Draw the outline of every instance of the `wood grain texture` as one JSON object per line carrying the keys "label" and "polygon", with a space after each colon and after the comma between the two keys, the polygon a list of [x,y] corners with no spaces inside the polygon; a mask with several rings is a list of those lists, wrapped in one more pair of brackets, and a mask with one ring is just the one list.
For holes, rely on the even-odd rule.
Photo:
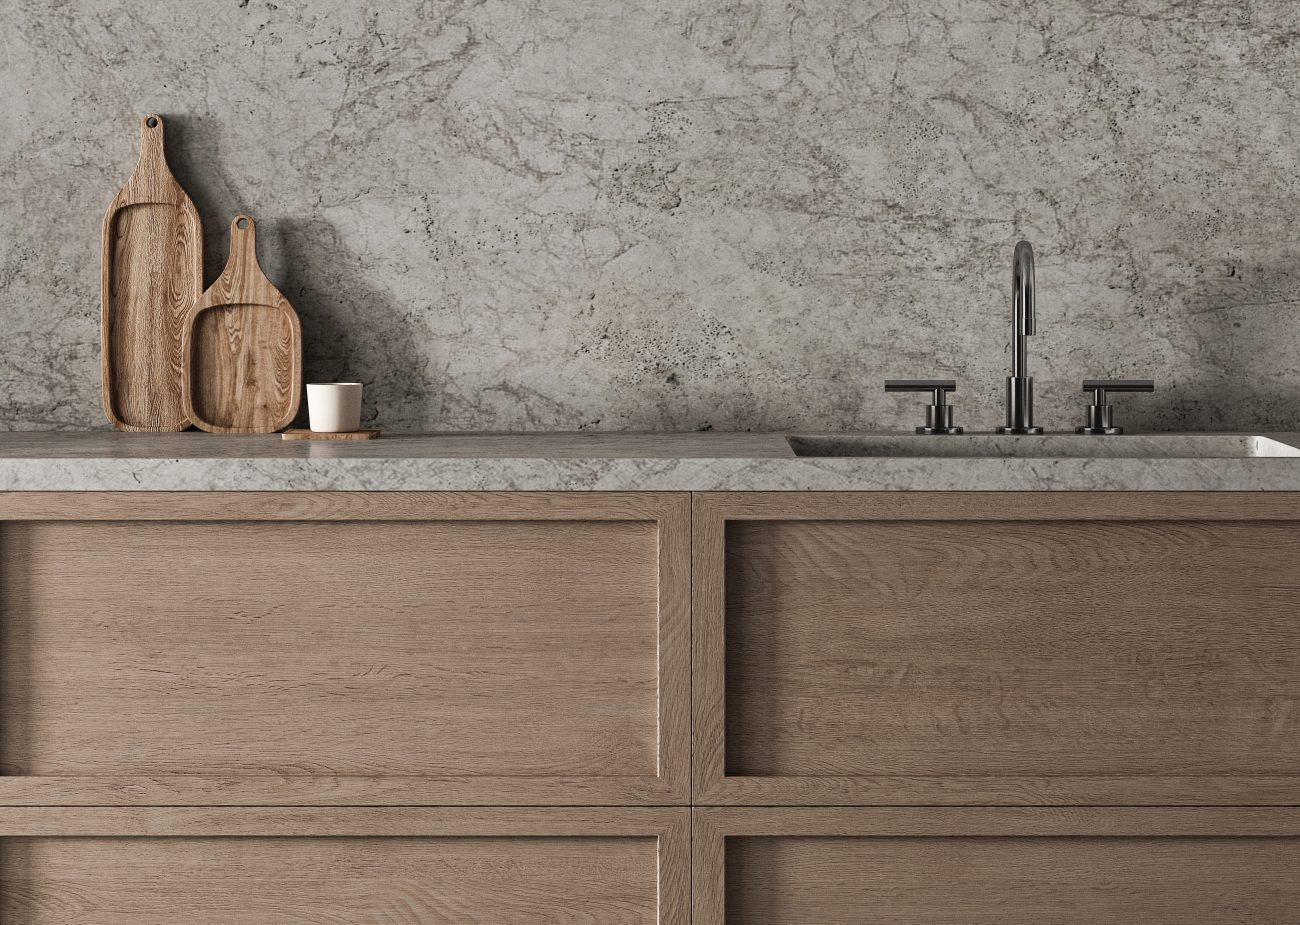
{"label": "wood grain texture", "polygon": [[1205,838],[1201,839],[946,839],[924,838],[863,839],[821,838],[731,840],[727,846],[726,917],[718,921],[741,925],[860,925],[864,915],[897,925],[928,925],[935,922],[997,922],[1001,925],[1182,925],[1193,921],[1201,925],[1291,925],[1300,902],[1300,889],[1293,872],[1300,867],[1300,839]]}
{"label": "wood grain texture", "polygon": [[442,839],[114,838],[18,839],[0,845],[1,910],[6,920],[37,925],[165,925],[181,921],[191,925],[287,925],[308,922],[514,925],[545,920],[564,923],[656,923],[655,843],[653,839],[549,838],[459,838]]}
{"label": "wood grain texture", "polygon": [[[1300,853],[1300,809],[1289,807],[828,807],[803,803],[1296,803],[1294,622],[1297,495],[1024,497],[811,495],[696,496],[693,523],[686,495],[523,493],[0,493],[0,699],[0,920],[38,923],[105,922],[686,922],[694,883],[696,923],[1047,923],[1292,923]],[[791,804],[771,807],[553,809],[526,804],[677,804],[688,801],[691,547],[695,558],[697,802]],[[178,549],[203,567],[184,579],[165,574]],[[525,804],[516,808],[427,808],[438,804]]]}
{"label": "wood grain texture", "polygon": [[206,491],[180,492],[0,492],[0,520],[83,521],[141,520],[164,521],[270,521],[297,520],[326,522],[355,520],[384,521],[447,519],[470,521],[520,520],[650,520],[670,522],[677,532],[689,539],[689,496],[682,493],[599,492],[507,492],[491,491],[413,492],[382,491],[364,492],[325,491],[317,492],[228,492]]}
{"label": "wood grain texture", "polygon": [[217,281],[204,293],[189,312],[183,328],[182,363],[183,402],[188,417],[203,430],[222,433],[270,433],[286,427],[297,415],[302,389],[300,322],[292,306],[264,275],[256,258],[255,223],[249,215],[236,215],[230,227],[231,245],[229,260]]}
{"label": "wood grain texture", "polygon": [[1211,809],[737,809],[697,809],[694,838],[695,925],[856,925],[865,921],[918,925],[996,922],[1017,925],[1123,925],[1130,923],[1221,925],[1291,925],[1300,902],[1300,883],[1293,874],[1300,862],[1300,816],[1295,809],[1247,810]]}
{"label": "wood grain texture", "polygon": [[967,521],[1089,521],[1130,520],[1149,521],[1190,520],[1219,521],[1293,519],[1300,500],[1300,492],[1184,492],[933,492],[893,491],[889,492],[702,492],[692,494],[696,516],[705,519],[723,518],[728,521],[761,520],[890,521],[962,520]]}
{"label": "wood grain texture", "polygon": [[311,810],[111,809],[69,811],[48,809],[0,810],[0,917],[30,925],[149,925],[178,922],[219,925],[317,922],[404,925],[610,922],[685,925],[689,916],[689,811],[657,809],[424,810],[409,808]]}
{"label": "wood grain texture", "polygon": [[[989,837],[1112,837],[1225,837],[1300,838],[1300,807],[959,807],[700,807],[694,813],[695,838],[707,844],[726,836],[784,837],[825,836],[848,837],[937,837],[966,838]],[[39,815],[40,810],[14,810],[18,813]],[[132,810],[102,810],[130,814]]]}
{"label": "wood grain texture", "polygon": [[462,808],[393,806],[371,807],[183,807],[171,806],[67,808],[44,806],[40,807],[0,807],[0,837],[138,837],[167,836],[219,837],[231,836],[280,837],[463,836],[496,837],[531,835],[620,837],[648,835],[689,842],[689,810],[673,807],[478,807]]}
{"label": "wood grain texture", "polygon": [[196,208],[170,171],[165,157],[163,120],[155,114],[142,119],[139,161],[132,176],[110,204],[103,221],[101,286],[102,394],[106,416],[118,430],[156,432],[182,431],[190,425],[182,397],[182,343],[185,318],[203,289],[202,228]]}
{"label": "wood grain texture", "polygon": [[[542,496],[416,496],[396,505],[393,496],[355,496],[344,521],[239,520],[245,506],[274,517],[280,495],[226,497],[225,509],[173,499],[170,521],[130,519],[131,499],[109,499],[116,520],[13,521],[0,528],[0,603],[8,621],[0,662],[0,694],[8,705],[0,733],[0,801],[11,803],[273,802],[557,803],[686,802],[689,778],[689,516],[685,497],[592,496],[565,508]],[[177,554],[202,564],[202,575],[176,573]],[[292,499],[282,516],[294,519],[303,499]]]}
{"label": "wood grain texture", "polygon": [[791,496],[781,504],[765,498],[761,519],[735,518],[724,505],[696,522],[697,796],[705,802],[842,803],[1300,803],[1300,626],[1300,505],[1274,509],[1267,520],[1201,520],[1191,506],[1180,520],[1147,520],[1144,500],[1093,499],[1088,520],[1054,519],[1055,496],[1034,499],[1042,519],[987,520],[983,500],[971,511],[949,496],[910,500],[911,519],[875,519],[875,498],[835,497],[835,518],[826,518],[826,499]]}

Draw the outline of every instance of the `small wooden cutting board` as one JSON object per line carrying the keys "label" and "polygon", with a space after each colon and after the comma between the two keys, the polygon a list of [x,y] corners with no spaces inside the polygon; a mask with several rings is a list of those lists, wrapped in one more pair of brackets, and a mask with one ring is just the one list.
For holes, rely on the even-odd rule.
{"label": "small wooden cutting board", "polygon": [[203,430],[222,433],[271,433],[289,425],[297,414],[302,391],[300,322],[293,307],[263,274],[256,256],[255,222],[243,213],[232,220],[229,261],[218,279],[200,298],[188,314],[183,331],[182,361],[184,410],[192,422]]}
{"label": "small wooden cutting board", "polygon": [[141,123],[140,155],[134,173],[109,206],[103,221],[101,286],[102,394],[106,416],[116,428],[126,431],[168,432],[185,430],[190,423],[183,405],[181,340],[186,316],[203,289],[202,226],[193,203],[171,173],[164,154],[164,121],[157,115],[148,115]]}

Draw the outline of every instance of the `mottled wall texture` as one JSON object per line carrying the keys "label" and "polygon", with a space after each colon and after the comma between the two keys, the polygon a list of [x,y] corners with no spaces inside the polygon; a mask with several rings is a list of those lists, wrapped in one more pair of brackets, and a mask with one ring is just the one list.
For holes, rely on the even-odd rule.
{"label": "mottled wall texture", "polygon": [[1008,355],[1011,248],[1022,235],[1039,250],[1039,335],[1030,342],[1041,424],[1063,429],[1082,414],[1081,378],[1153,376],[1157,395],[1120,397],[1126,423],[1148,429],[1300,428],[1300,5],[1290,0],[493,0],[3,0],[0,28],[0,428],[103,428],[98,371],[99,234],[103,210],[134,167],[140,115],[155,110],[168,118],[170,161],[205,219],[208,282],[224,264],[228,219],[239,209],[257,216],[264,267],[302,315],[308,379],[358,378],[368,384],[367,418],[393,430],[692,429],[740,430],[893,429],[915,424],[921,402],[881,392],[884,377],[955,376],[962,423],[985,430],[999,422]]}

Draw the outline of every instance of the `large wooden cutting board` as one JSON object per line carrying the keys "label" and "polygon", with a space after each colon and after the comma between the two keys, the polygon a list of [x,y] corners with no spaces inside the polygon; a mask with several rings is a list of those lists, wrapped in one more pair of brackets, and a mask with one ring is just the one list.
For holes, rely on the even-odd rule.
{"label": "large wooden cutting board", "polygon": [[296,311],[263,274],[256,256],[255,225],[251,216],[240,214],[232,220],[230,258],[221,275],[190,310],[183,329],[182,364],[182,391],[185,413],[194,424],[206,431],[225,433],[270,433],[288,426],[297,414],[301,393],[301,330]]}
{"label": "large wooden cutting board", "polygon": [[184,319],[202,291],[202,228],[195,206],[171,173],[164,155],[164,122],[157,114],[142,119],[139,162],[133,174],[109,207],[103,220],[101,293],[102,387],[105,415],[120,431],[183,431],[189,424],[182,402],[181,342]]}

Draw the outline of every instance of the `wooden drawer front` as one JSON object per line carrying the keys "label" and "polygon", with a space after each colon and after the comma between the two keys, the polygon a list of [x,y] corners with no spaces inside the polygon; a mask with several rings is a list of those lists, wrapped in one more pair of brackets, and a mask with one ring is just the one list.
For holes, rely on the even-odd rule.
{"label": "wooden drawer front", "polygon": [[[982,923],[1005,925],[1237,925],[1293,925],[1300,902],[1300,830],[1293,810],[1279,820],[1221,810],[1181,810],[1187,816],[1145,816],[1136,810],[1077,810],[1059,819],[989,815],[949,810],[783,810],[699,810],[695,841],[696,925],[924,925]],[[1131,818],[1107,819],[1105,813],[1136,813]]]}
{"label": "wooden drawer front", "polygon": [[[309,922],[432,925],[531,925],[538,922],[593,922],[629,925],[686,925],[689,892],[687,810],[581,816],[569,811],[536,811],[512,821],[515,812],[464,810],[467,815],[385,811],[284,821],[274,813],[190,811],[200,817],[134,810],[145,815],[135,820],[79,814],[70,834],[58,834],[64,824],[56,811],[26,822],[43,834],[0,838],[0,918],[30,925],[293,925]],[[146,836],[122,835],[123,824],[129,831],[150,830]],[[10,818],[7,831],[25,828]]]}
{"label": "wooden drawer front", "polygon": [[1040,495],[704,497],[696,515],[696,797],[705,803],[899,804],[903,803],[1300,804],[1300,502],[1296,497]]}
{"label": "wooden drawer front", "polygon": [[95,496],[86,508],[95,520],[12,519],[0,526],[0,612],[3,618],[0,800],[10,803],[536,803],[685,802],[688,797],[688,504],[684,496],[345,496],[318,499],[273,495],[178,498],[160,511],[154,498]]}

